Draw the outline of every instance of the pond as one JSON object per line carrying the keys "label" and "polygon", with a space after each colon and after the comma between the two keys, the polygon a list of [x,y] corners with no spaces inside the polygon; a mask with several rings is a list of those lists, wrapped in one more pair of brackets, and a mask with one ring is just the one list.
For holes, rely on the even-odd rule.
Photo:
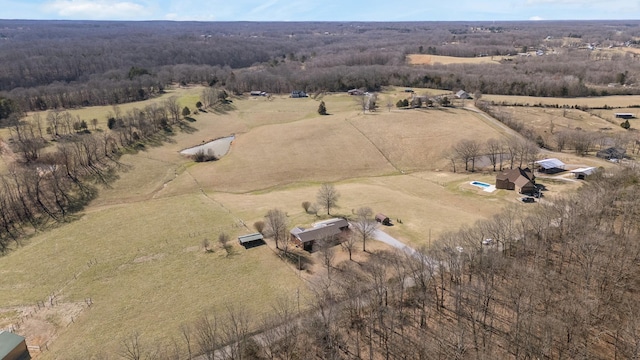
{"label": "pond", "polygon": [[182,150],[179,154],[192,156],[200,152],[204,153],[206,155],[212,155],[216,157],[216,158],[220,158],[228,153],[232,142],[235,138],[235,135],[225,137],[216,139],[203,144]]}

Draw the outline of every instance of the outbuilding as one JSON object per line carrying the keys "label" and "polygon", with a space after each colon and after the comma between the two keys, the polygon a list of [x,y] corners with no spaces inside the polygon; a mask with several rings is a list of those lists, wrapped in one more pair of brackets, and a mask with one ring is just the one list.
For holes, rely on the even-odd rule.
{"label": "outbuilding", "polygon": [[626,157],[626,149],[618,147],[612,147],[604,149],[603,149],[599,151],[596,153],[596,157],[597,157],[608,160],[617,159],[622,159]]}
{"label": "outbuilding", "polygon": [[565,164],[561,161],[556,158],[550,158],[541,160],[535,162],[539,167],[539,172],[550,173],[557,173],[565,170]]}
{"label": "outbuilding", "polygon": [[239,244],[247,248],[261,245],[265,244],[263,235],[260,233],[251,233],[253,234],[242,235],[238,237]]}
{"label": "outbuilding", "polygon": [[375,215],[375,218],[377,222],[382,224],[386,226],[390,226],[391,224],[391,220],[385,215],[381,213],[379,213]]}
{"label": "outbuilding", "polygon": [[634,114],[632,113],[615,113],[615,118],[624,119],[631,119],[635,118]]}
{"label": "outbuilding", "polygon": [[25,338],[21,336],[11,332],[5,331],[0,331],[0,360],[26,360],[31,359],[30,355],[28,351]]}
{"label": "outbuilding", "polygon": [[578,179],[585,179],[586,177],[591,175],[596,172],[597,169],[594,167],[583,167],[585,168],[581,168],[575,169],[570,171],[570,173],[574,174],[575,178]]}

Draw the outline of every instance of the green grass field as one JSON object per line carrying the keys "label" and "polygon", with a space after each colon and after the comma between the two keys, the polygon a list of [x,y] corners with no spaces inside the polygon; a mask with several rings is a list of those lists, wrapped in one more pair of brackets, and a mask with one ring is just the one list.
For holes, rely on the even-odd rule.
{"label": "green grass field", "polygon": [[[279,296],[302,292],[303,305],[309,302],[307,284],[266,245],[248,250],[234,244],[235,255],[227,257],[216,241],[223,230],[233,238],[255,230],[243,227],[263,218],[268,209],[279,207],[287,213],[290,226],[307,225],[318,219],[302,210],[302,201],[314,201],[321,182],[334,182],[341,195],[336,215],[351,215],[353,210],[366,205],[403,223],[386,229],[390,234],[413,246],[428,245],[430,233],[434,242],[439,234],[490,216],[518,200],[514,192],[498,191],[490,195],[468,184],[471,180],[492,181],[492,173],[456,174],[448,172],[448,163],[442,160],[443,151],[460,139],[471,137],[482,139],[504,135],[470,112],[458,109],[436,110],[404,110],[380,108],[376,113],[362,113],[355,99],[345,94],[322,95],[331,116],[319,116],[316,111],[320,99],[258,98],[234,97],[230,111],[195,114],[194,133],[176,133],[167,143],[121,157],[125,169],[110,187],[100,189],[100,194],[76,220],[32,237],[14,252],[0,258],[0,304],[10,310],[2,314],[3,324],[20,318],[14,307],[29,307],[55,293],[61,303],[81,303],[91,297],[94,306],[84,310],[70,323],[66,317],[59,317],[55,339],[39,357],[45,359],[83,359],[99,353],[117,354],[121,340],[137,330],[146,341],[178,339],[180,324],[193,322],[205,310],[223,311],[229,305],[240,307],[259,318]],[[218,161],[197,164],[179,154],[180,150],[230,133],[237,135],[229,154]],[[110,107],[80,109],[83,118],[106,120]],[[201,88],[175,89],[183,104],[197,101]],[[378,99],[393,99],[407,95],[392,89]],[[216,252],[206,253],[201,246],[204,239],[209,239]],[[146,105],[140,103],[120,106],[123,110]]]}

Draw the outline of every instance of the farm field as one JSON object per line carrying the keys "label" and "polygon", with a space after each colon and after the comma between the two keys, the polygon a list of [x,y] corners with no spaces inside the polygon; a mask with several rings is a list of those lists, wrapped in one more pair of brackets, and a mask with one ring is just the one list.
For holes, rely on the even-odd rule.
{"label": "farm field", "polygon": [[599,97],[564,98],[542,97],[519,96],[503,95],[483,95],[482,99],[484,100],[506,105],[519,104],[532,106],[538,104],[554,106],[556,105],[561,106],[600,107],[609,106],[617,108],[625,108],[640,105],[640,95],[619,95]]}
{"label": "farm field", "polygon": [[[501,190],[490,194],[468,184],[474,180],[493,182],[493,173],[457,174],[448,172],[448,162],[442,159],[443,151],[461,138],[499,138],[505,135],[471,112],[460,109],[381,110],[363,114],[355,99],[345,94],[322,95],[331,116],[317,115],[318,99],[290,99],[283,95],[266,98],[233,97],[226,111],[199,113],[187,132],[176,132],[166,142],[120,158],[123,170],[109,187],[100,189],[100,195],[75,220],[28,239],[20,249],[0,258],[0,311],[2,324],[19,322],[21,313],[53,294],[66,314],[54,314],[41,324],[55,339],[39,357],[43,359],[77,359],[102,352],[117,353],[122,340],[137,330],[143,339],[166,340],[179,337],[180,325],[193,322],[205,311],[224,312],[227,306],[240,307],[258,319],[278,297],[301,291],[303,306],[309,298],[305,282],[266,245],[247,250],[234,243],[237,236],[255,231],[250,227],[274,207],[287,212],[289,226],[307,226],[319,218],[303,211],[301,202],[314,201],[320,183],[333,182],[341,195],[334,215],[350,216],[356,208],[367,206],[392,218],[395,225],[384,229],[392,236],[415,247],[426,246],[439,235],[493,215],[509,204],[519,204],[515,193]],[[237,134],[229,154],[216,162],[196,163],[178,153],[182,149],[231,134]],[[201,88],[176,89],[162,96],[178,95],[183,106],[194,106]],[[98,118],[104,132],[109,106],[75,110],[83,118]],[[216,241],[221,231],[231,235],[234,254],[227,257]],[[404,95],[395,89],[380,95],[379,99]],[[214,252],[204,252],[203,239],[209,239]],[[124,111],[148,104],[144,102],[120,107]],[[571,191],[577,184],[557,184]],[[88,307],[85,299],[91,299],[93,305]]]}
{"label": "farm field", "polygon": [[511,58],[506,56],[496,56],[474,57],[459,57],[435,55],[417,54],[408,54],[407,59],[408,63],[412,65],[428,65],[441,64],[445,65],[454,64],[491,64],[489,63],[499,64],[505,58]]}

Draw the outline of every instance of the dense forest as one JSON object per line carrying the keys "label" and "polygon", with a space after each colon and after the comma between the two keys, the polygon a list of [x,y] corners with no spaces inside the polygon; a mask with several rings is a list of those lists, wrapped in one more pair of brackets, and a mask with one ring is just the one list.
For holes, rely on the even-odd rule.
{"label": "dense forest", "polygon": [[[436,22],[424,23],[242,23],[153,22],[9,21],[3,20],[0,25],[0,119],[25,111],[124,103],[146,99],[175,83],[196,83],[224,87],[238,93],[259,89],[274,93],[287,93],[296,88],[309,92],[344,91],[354,87],[376,90],[385,85],[415,86],[483,93],[566,97],[640,93],[634,86],[607,88],[607,84],[633,85],[640,66],[639,58],[623,52],[597,58],[586,47],[635,46],[640,35],[640,23],[634,21],[491,23]],[[513,55],[531,50],[555,50],[554,55],[514,57],[499,66],[485,64],[412,66],[407,64],[405,55],[417,53],[465,57]],[[576,40],[567,47],[563,39]]]}

